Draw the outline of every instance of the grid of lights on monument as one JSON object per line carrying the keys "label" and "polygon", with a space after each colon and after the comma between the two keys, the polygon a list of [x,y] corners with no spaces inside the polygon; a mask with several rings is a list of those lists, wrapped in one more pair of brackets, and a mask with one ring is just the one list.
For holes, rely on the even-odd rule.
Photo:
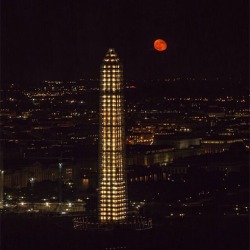
{"label": "grid of lights on monument", "polygon": [[125,172],[125,151],[124,128],[124,119],[123,115],[124,111],[123,96],[123,74],[122,67],[116,54],[113,49],[110,48],[104,59],[101,68],[100,102],[100,123],[99,166],[99,218],[101,222],[116,222],[125,220],[127,211],[126,185]]}

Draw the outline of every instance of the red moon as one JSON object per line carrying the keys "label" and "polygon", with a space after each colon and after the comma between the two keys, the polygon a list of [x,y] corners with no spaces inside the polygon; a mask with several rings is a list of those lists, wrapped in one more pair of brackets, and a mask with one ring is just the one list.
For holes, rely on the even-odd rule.
{"label": "red moon", "polygon": [[165,51],[167,48],[167,44],[164,40],[160,39],[158,39],[154,41],[154,48],[158,51]]}

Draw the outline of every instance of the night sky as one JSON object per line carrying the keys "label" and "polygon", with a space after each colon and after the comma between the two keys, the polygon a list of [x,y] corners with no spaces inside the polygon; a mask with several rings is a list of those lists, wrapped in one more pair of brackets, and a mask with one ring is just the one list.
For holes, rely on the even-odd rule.
{"label": "night sky", "polygon": [[[12,81],[23,84],[34,84],[44,79],[59,80],[76,80],[83,77],[99,77],[100,63],[109,47],[115,48],[124,65],[126,79],[147,79],[172,76],[192,76],[203,77],[230,76],[242,78],[248,78],[249,37],[248,0],[198,0],[147,1],[129,0],[125,1],[101,0],[60,0],[2,0],[1,7],[1,73],[2,83],[8,83]],[[168,46],[168,50],[164,52],[158,52],[153,49],[153,41],[158,38],[166,39]]]}

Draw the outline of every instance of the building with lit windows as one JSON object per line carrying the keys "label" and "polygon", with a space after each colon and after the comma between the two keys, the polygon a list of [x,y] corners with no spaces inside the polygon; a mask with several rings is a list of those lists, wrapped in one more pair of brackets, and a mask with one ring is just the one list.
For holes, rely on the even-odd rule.
{"label": "building with lit windows", "polygon": [[125,168],[125,147],[124,124],[124,110],[123,87],[123,70],[122,65],[114,49],[109,49],[103,60],[101,67],[100,94],[100,110],[99,141],[99,199],[98,203],[99,217],[100,222],[119,223],[126,220],[127,214],[127,190]]}

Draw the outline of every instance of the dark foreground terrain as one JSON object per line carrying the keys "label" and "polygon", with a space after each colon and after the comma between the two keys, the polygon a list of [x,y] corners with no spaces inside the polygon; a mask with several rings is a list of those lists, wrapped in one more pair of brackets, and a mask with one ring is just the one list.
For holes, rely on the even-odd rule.
{"label": "dark foreground terrain", "polygon": [[248,234],[249,236],[248,217],[244,216],[227,217],[223,216],[218,217],[206,216],[166,219],[154,223],[154,229],[146,231],[121,231],[97,232],[73,231],[72,226],[71,217],[60,217],[16,215],[5,214],[1,216],[1,250],[59,250],[108,249],[153,249],[185,250],[189,249],[210,250],[230,249],[235,250],[245,250],[249,249]]}

